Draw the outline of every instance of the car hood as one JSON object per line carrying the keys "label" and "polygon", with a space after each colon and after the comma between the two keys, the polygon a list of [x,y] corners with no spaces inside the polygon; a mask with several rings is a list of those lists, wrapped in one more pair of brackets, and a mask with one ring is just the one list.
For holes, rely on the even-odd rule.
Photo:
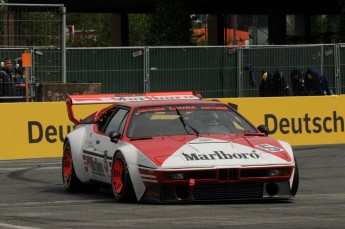
{"label": "car hood", "polygon": [[290,164],[292,160],[289,153],[289,149],[285,149],[279,141],[273,138],[265,136],[226,135],[213,135],[215,136],[192,137],[193,136],[181,137],[174,136],[172,137],[163,137],[130,142],[154,163],[162,168],[198,168],[203,167],[207,168],[212,167],[235,167],[257,165],[275,165]]}

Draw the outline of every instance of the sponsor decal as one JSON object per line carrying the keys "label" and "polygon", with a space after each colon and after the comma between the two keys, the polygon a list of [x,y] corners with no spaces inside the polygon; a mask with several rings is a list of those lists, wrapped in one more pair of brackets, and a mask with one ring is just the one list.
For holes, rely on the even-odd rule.
{"label": "sponsor decal", "polygon": [[139,109],[137,112],[137,114],[152,112],[154,112],[165,111],[165,107],[153,107],[155,108],[151,108]]}
{"label": "sponsor decal", "polygon": [[90,163],[91,159],[89,156],[85,155],[83,155],[84,167],[85,171],[88,172],[89,171],[88,167],[89,169],[89,165],[91,162]]}
{"label": "sponsor decal", "polygon": [[159,107],[141,108],[137,110],[136,114],[147,113],[151,112],[168,111],[176,111],[176,109],[180,110],[181,111],[185,111],[204,110],[228,110],[228,107],[224,106],[203,106],[185,105],[178,105],[180,106],[175,106]]}
{"label": "sponsor decal", "polygon": [[108,152],[106,150],[104,153],[104,160],[103,158],[104,168],[107,173],[108,171],[109,166],[108,168],[107,156]]}
{"label": "sponsor decal", "polygon": [[[115,102],[128,101],[147,101],[154,100],[152,101],[159,100],[165,100],[184,99],[200,99],[199,97],[192,95],[173,95],[169,96],[142,96],[124,97],[119,97],[107,98],[105,99],[109,99]],[[101,97],[100,99],[102,99]]]}
{"label": "sponsor decal", "polygon": [[79,97],[74,96],[70,96],[71,99],[73,104],[82,104],[101,103],[105,103],[122,102],[143,101],[151,101],[164,100],[185,99],[190,99],[199,100],[201,99],[197,96],[191,95],[171,95],[163,96],[165,95],[159,96],[160,95],[154,96],[128,96],[114,95],[117,97],[96,97],[98,96],[92,97],[84,97],[83,99],[83,96]]}
{"label": "sponsor decal", "polygon": [[223,106],[203,106],[199,109],[204,110],[229,110],[227,107]]}
{"label": "sponsor decal", "polygon": [[260,145],[256,145],[256,147],[260,148],[266,151],[273,152],[279,152],[284,151],[284,150],[278,147],[267,144],[258,144]]}
{"label": "sponsor decal", "polygon": [[198,154],[194,153],[190,154],[182,153],[183,156],[186,161],[190,161],[209,160],[228,160],[247,159],[259,159],[260,157],[260,155],[259,154],[254,152],[250,153],[224,153],[224,151],[213,151],[213,153],[205,154]]}
{"label": "sponsor decal", "polygon": [[175,111],[176,109],[181,110],[195,110],[198,108],[195,106],[169,106],[168,109],[171,110]]}
{"label": "sponsor decal", "polygon": [[103,167],[104,163],[102,162],[98,162],[96,158],[93,158],[89,156],[85,155],[83,155],[84,165],[85,170],[87,173],[90,167],[92,173],[96,175],[105,176],[104,173],[104,169]]}

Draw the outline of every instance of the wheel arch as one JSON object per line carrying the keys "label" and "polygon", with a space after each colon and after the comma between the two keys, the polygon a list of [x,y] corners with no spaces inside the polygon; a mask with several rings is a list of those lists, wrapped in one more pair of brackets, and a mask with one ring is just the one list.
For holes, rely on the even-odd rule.
{"label": "wheel arch", "polygon": [[284,149],[289,155],[292,160],[294,160],[294,155],[293,150],[290,144],[287,142],[280,140],[278,140],[281,145]]}
{"label": "wheel arch", "polygon": [[[140,174],[138,165],[141,157],[142,157],[141,153],[134,147],[130,145],[126,146],[126,147],[116,150],[113,156],[113,160],[115,156],[115,155],[121,153],[126,161],[127,169],[128,167],[129,176],[131,180],[136,197],[138,201],[142,198],[146,189]],[[124,153],[127,152],[129,153]]]}
{"label": "wheel arch", "polygon": [[296,158],[294,156],[294,160],[295,166],[293,174],[290,179],[290,185],[291,193],[294,197],[295,196],[298,190],[299,184],[299,168],[298,163]]}

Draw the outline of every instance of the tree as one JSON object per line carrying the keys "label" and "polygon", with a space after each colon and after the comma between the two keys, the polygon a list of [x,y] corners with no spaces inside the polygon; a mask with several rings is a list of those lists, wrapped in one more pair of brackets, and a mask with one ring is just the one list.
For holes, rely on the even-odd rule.
{"label": "tree", "polygon": [[[66,25],[74,25],[75,30],[79,30],[81,34],[75,35],[70,35],[67,40],[66,45],[71,47],[95,47],[110,46],[111,42],[110,20],[111,14],[87,13],[69,13],[66,17]],[[91,31],[95,34],[90,35]]]}
{"label": "tree", "polygon": [[342,7],[342,9],[340,15],[338,17],[338,29],[337,38],[337,42],[345,42],[345,0],[341,0],[340,3]]}
{"label": "tree", "polygon": [[145,14],[130,14],[128,15],[129,33],[129,45],[132,46],[144,46],[147,44],[145,43],[149,33],[149,23],[151,15]]}
{"label": "tree", "polygon": [[146,45],[164,45],[168,46],[183,45],[192,45],[192,21],[186,4],[184,0],[157,0],[156,6],[156,10],[149,19],[149,33],[146,39]]}
{"label": "tree", "polygon": [[311,29],[312,43],[325,43],[325,36],[327,33],[327,29],[328,19],[327,15],[316,15],[311,17]]}

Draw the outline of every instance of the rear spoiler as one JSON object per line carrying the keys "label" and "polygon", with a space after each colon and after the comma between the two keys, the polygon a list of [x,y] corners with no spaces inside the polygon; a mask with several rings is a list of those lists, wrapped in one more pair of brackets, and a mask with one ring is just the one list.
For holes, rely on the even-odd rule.
{"label": "rear spoiler", "polygon": [[75,118],[73,110],[73,105],[104,104],[111,104],[121,102],[126,102],[149,101],[167,100],[184,99],[191,99],[200,100],[202,99],[201,95],[194,91],[178,91],[176,92],[156,92],[136,93],[130,94],[132,93],[108,94],[97,94],[75,95],[67,95],[67,98],[66,102],[69,119],[75,124],[81,123],[79,122],[81,121]]}

